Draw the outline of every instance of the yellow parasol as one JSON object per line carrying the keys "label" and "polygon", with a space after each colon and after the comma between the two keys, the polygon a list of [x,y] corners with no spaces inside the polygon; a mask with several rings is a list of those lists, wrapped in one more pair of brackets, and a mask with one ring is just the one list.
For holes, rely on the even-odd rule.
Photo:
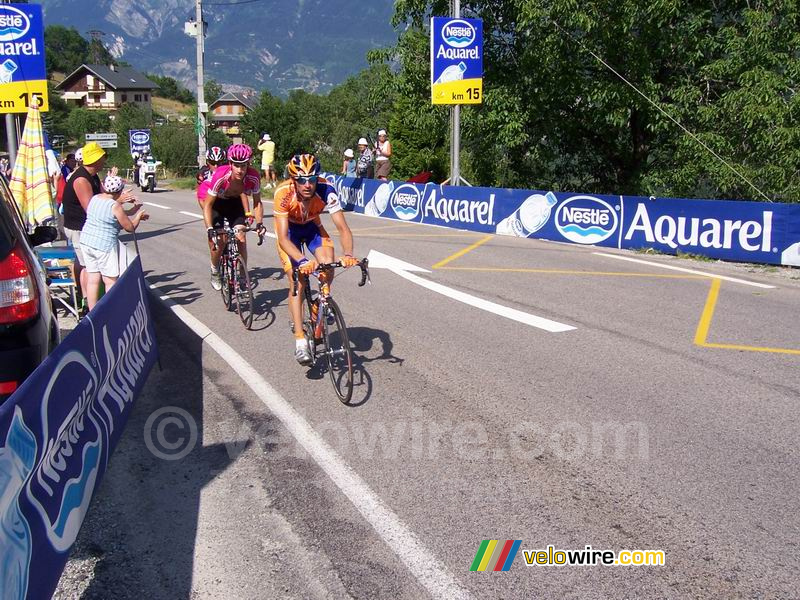
{"label": "yellow parasol", "polygon": [[40,111],[35,101],[29,108],[25,125],[10,183],[11,190],[25,220],[27,226],[31,229],[37,225],[44,224],[57,218],[51,190],[51,183],[48,173]]}

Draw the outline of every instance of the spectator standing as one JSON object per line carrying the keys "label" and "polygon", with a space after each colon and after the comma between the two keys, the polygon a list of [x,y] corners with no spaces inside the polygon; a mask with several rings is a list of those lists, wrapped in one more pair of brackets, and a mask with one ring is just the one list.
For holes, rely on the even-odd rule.
{"label": "spectator standing", "polygon": [[265,187],[276,187],[277,183],[277,178],[274,166],[275,148],[275,144],[269,135],[265,133],[257,147],[262,153],[261,164],[261,168],[264,172],[265,176]]}
{"label": "spectator standing", "polygon": [[373,175],[373,156],[366,139],[362,137],[358,141],[359,156],[356,167],[356,176],[362,178],[371,178]]}
{"label": "spectator standing", "polygon": [[390,158],[392,154],[392,150],[385,129],[378,130],[378,140],[375,145],[376,149],[376,162],[375,175],[377,179],[387,181],[391,168],[391,162]]}
{"label": "spectator standing", "polygon": [[344,161],[343,161],[341,173],[347,177],[356,177],[356,162],[353,150],[348,148],[344,153]]}
{"label": "spectator standing", "polygon": [[131,199],[130,193],[123,195],[124,182],[119,176],[110,175],[105,178],[103,186],[105,191],[95,195],[90,199],[85,221],[80,235],[82,252],[85,262],[85,269],[87,273],[88,309],[93,309],[99,299],[100,282],[102,278],[106,291],[111,288],[120,275],[119,232],[123,229],[129,232],[134,231],[141,221],[149,219],[147,213],[136,203],[127,211],[123,209],[122,203]]}
{"label": "spectator standing", "polygon": [[61,167],[61,171],[63,180],[66,181],[69,177],[72,172],[76,169],[77,163],[75,153],[68,153],[65,158]]}

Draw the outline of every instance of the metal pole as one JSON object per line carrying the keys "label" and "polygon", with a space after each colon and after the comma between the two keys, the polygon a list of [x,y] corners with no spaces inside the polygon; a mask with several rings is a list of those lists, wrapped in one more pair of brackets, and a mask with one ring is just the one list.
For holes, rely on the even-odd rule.
{"label": "metal pole", "polygon": [[[460,105],[456,104],[451,109],[451,168],[450,185],[460,185],[461,181],[459,160],[460,156]],[[460,18],[460,0],[452,0],[453,10],[451,15],[455,18]]]}
{"label": "metal pole", "polygon": [[206,132],[207,126],[204,108],[205,101],[204,94],[204,44],[205,30],[202,12],[202,0],[196,0],[196,21],[198,29],[197,32],[196,51],[197,69],[197,96],[199,129],[198,134],[198,166],[202,166],[205,160],[206,146]]}
{"label": "metal pole", "polygon": [[17,141],[15,115],[8,113],[5,116],[5,122],[7,142],[9,157],[9,161],[12,171],[15,164],[17,152]]}
{"label": "metal pole", "polygon": [[[5,116],[5,122],[7,143],[7,147],[9,155],[9,160],[11,168],[13,169],[16,160],[18,139],[16,135],[16,129],[17,131],[15,115],[8,112]],[[10,4],[12,0],[0,0],[0,4]]]}

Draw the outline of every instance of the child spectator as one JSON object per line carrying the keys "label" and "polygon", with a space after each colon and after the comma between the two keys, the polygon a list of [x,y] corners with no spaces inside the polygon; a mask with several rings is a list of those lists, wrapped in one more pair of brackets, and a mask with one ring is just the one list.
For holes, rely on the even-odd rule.
{"label": "child spectator", "polygon": [[[121,229],[130,232],[134,231],[142,220],[146,220],[150,217],[139,204],[134,203],[133,207],[127,211],[122,208],[124,182],[119,176],[110,175],[105,178],[103,185],[105,192],[94,195],[89,202],[85,223],[80,233],[80,244],[85,262],[85,268],[88,274],[87,289],[87,297],[89,310],[93,309],[99,299],[99,289],[101,277],[107,291],[111,288],[120,275],[119,245],[118,236]],[[125,198],[130,199],[130,195],[126,193]]]}
{"label": "child spectator", "polygon": [[356,162],[353,150],[348,148],[344,153],[344,159],[342,167],[341,173],[347,177],[356,177]]}

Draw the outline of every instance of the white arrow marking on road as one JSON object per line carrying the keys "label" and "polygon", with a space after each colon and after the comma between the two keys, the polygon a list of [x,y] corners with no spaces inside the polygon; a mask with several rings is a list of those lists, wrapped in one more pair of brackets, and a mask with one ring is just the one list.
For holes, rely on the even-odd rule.
{"label": "white arrow marking on road", "polygon": [[409,271],[430,272],[429,271],[371,249],[368,255],[370,268],[385,268],[410,281],[433,291],[464,303],[519,322],[551,332],[563,332],[575,329],[574,327],[498,304],[445,286],[428,280],[413,274]]}

